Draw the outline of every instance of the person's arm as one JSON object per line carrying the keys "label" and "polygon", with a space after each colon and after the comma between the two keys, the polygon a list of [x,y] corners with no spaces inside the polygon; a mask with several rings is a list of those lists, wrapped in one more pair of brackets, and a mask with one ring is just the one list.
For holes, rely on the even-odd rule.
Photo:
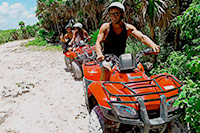
{"label": "person's arm", "polygon": [[100,28],[97,38],[95,45],[95,47],[97,55],[97,60],[104,60],[104,56],[103,56],[101,44],[103,41],[105,34],[105,32],[108,26],[107,27],[107,23],[103,24]]}
{"label": "person's arm", "polygon": [[84,33],[84,35],[86,38],[85,37],[86,42],[90,40],[91,38],[88,34],[86,30]]}
{"label": "person's arm", "polygon": [[71,40],[68,45],[72,45],[72,44],[75,40],[76,35],[76,31],[73,31],[73,36]]}
{"label": "person's arm", "polygon": [[65,43],[65,39],[63,37],[63,33],[61,33],[60,37],[60,41],[64,43]]}
{"label": "person's arm", "polygon": [[68,42],[69,39],[68,34],[69,33],[65,34],[64,38],[65,42]]}
{"label": "person's arm", "polygon": [[158,53],[160,50],[160,46],[156,45],[149,37],[145,35],[140,31],[139,31],[133,26],[129,24],[128,23],[128,28],[130,28],[132,30],[130,34],[132,35],[144,44],[149,47],[153,49],[154,52]]}

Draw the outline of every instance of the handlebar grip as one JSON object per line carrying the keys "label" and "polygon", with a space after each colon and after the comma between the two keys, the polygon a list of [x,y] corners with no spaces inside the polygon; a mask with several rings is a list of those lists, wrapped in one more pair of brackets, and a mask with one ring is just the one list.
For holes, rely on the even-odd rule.
{"label": "handlebar grip", "polygon": [[145,53],[143,54],[148,55],[155,55],[159,54],[159,53],[152,51],[154,50],[150,48],[142,51]]}

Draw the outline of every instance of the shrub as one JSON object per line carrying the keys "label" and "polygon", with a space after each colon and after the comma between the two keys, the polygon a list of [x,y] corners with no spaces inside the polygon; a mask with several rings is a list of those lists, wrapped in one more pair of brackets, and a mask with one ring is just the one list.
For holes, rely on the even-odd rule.
{"label": "shrub", "polygon": [[27,46],[33,45],[40,46],[46,46],[47,45],[47,41],[43,39],[38,37],[39,38],[34,39],[36,40],[30,41],[30,42],[25,45]]}
{"label": "shrub", "polygon": [[195,83],[191,80],[188,79],[184,81],[185,86],[182,87],[182,91],[183,90],[180,94],[177,100],[175,101],[174,106],[178,106],[183,109],[184,107],[185,111],[184,113],[183,111],[182,120],[182,121],[186,123],[188,122],[190,127],[191,132],[195,132],[200,133],[200,99],[200,82],[196,83]]}

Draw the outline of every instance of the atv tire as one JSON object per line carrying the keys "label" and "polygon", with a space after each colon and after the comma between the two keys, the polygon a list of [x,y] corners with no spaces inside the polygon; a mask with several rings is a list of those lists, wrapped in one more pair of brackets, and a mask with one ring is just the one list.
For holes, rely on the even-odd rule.
{"label": "atv tire", "polygon": [[90,115],[89,126],[89,132],[92,133],[109,133],[109,129],[105,127],[107,126],[106,125],[107,121],[102,112],[99,106],[97,104],[91,111]]}
{"label": "atv tire", "polygon": [[180,122],[181,121],[177,119],[169,123],[167,128],[165,132],[166,133],[189,133],[189,131],[187,127],[188,126],[186,126]]}
{"label": "atv tire", "polygon": [[76,61],[73,61],[71,64],[72,71],[74,75],[74,78],[78,80],[82,79],[83,75],[82,70]]}
{"label": "atv tire", "polygon": [[70,71],[71,69],[71,62],[69,58],[65,57],[64,58],[64,59],[66,66],[67,71]]}

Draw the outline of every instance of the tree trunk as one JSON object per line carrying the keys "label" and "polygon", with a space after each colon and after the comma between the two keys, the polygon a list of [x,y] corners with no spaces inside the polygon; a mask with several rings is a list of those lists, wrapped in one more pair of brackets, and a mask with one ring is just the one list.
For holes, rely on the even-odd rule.
{"label": "tree trunk", "polygon": [[56,13],[53,13],[55,18],[57,29],[57,30],[59,33],[60,36],[60,31],[58,22],[57,17],[57,12],[55,8],[54,11]]}
{"label": "tree trunk", "polygon": [[[148,23],[150,30],[150,37],[155,44],[156,42],[155,36],[154,25],[153,27],[152,22],[148,22]],[[153,64],[156,64],[157,60],[157,56],[155,54],[153,57]]]}
{"label": "tree trunk", "polygon": [[[181,33],[179,26],[176,30],[174,41],[174,49],[177,50],[179,49],[179,45],[180,35],[180,31]],[[177,1],[176,5],[177,3],[177,11],[176,9],[177,15],[180,15],[180,0],[175,0]]]}
{"label": "tree trunk", "polygon": [[180,35],[179,37],[181,30],[180,32],[180,28],[177,28],[175,34],[174,44],[175,43],[174,49],[175,51],[179,50],[179,45]]}

